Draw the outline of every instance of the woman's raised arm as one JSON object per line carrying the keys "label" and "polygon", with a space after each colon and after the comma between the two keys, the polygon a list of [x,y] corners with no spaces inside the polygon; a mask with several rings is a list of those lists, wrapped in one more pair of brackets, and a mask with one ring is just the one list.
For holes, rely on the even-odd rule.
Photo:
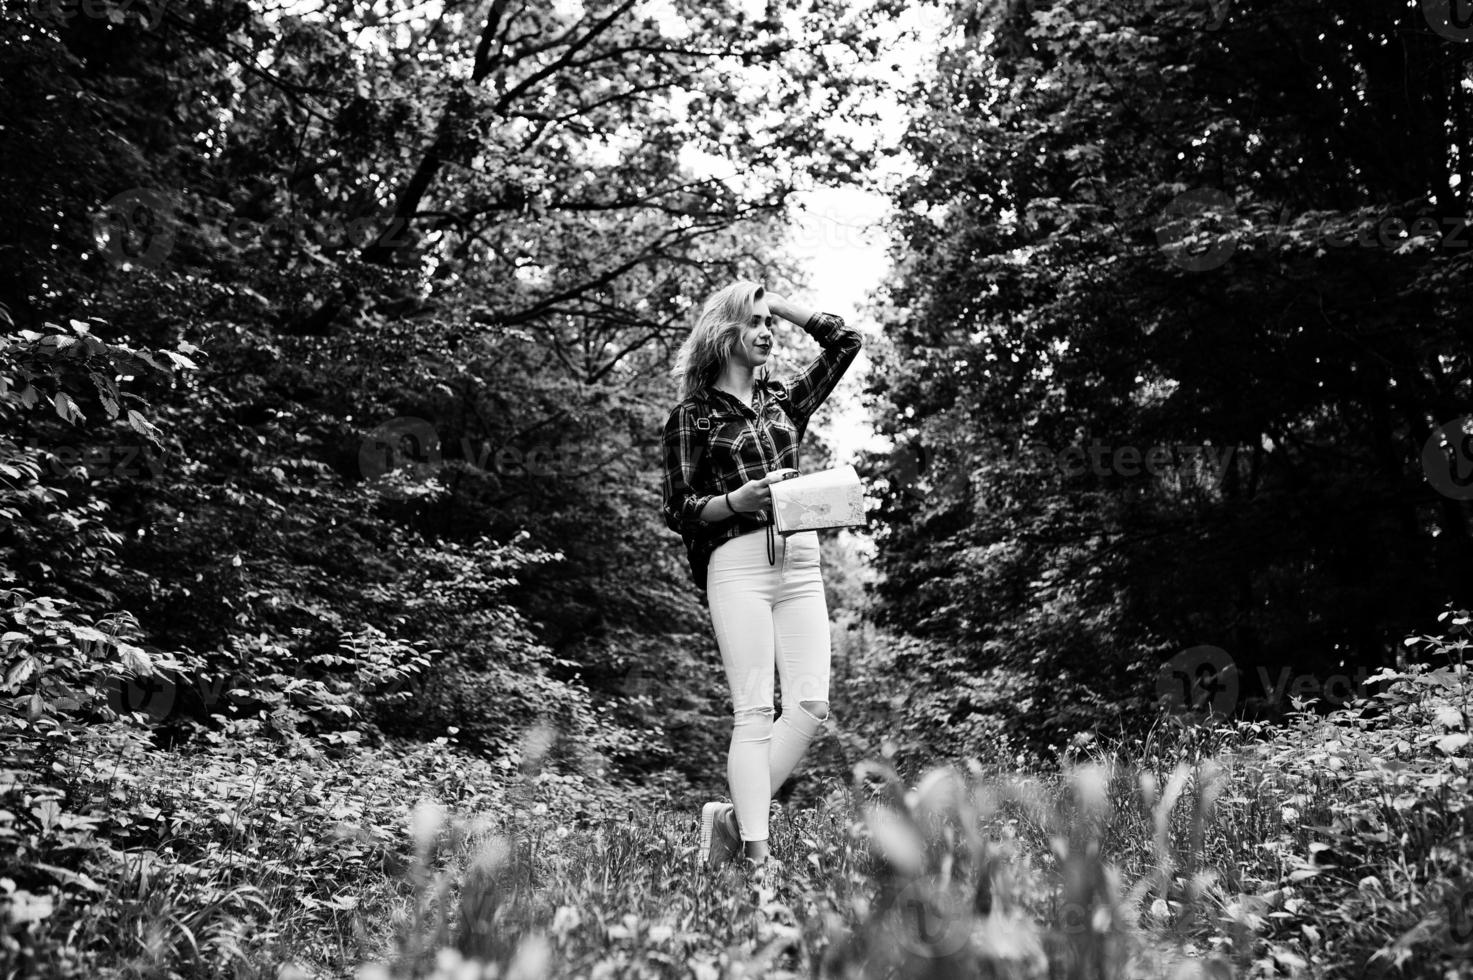
{"label": "woman's raised arm", "polygon": [[846,326],[842,318],[833,314],[813,312],[799,325],[821,345],[823,351],[792,378],[784,382],[784,395],[789,407],[789,415],[801,429],[832,391],[851,363],[855,360],[862,345],[862,338],[858,331]]}

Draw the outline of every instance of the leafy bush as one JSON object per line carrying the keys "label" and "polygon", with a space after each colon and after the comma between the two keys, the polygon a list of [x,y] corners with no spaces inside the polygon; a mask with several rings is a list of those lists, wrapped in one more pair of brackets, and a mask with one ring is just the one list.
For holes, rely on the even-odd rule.
{"label": "leafy bush", "polygon": [[116,968],[125,973],[257,977],[339,975],[360,965],[366,976],[548,976],[755,972],[776,977],[1144,977],[1453,976],[1473,950],[1467,910],[1473,858],[1467,845],[1467,613],[1454,613],[1448,636],[1413,638],[1407,663],[1383,674],[1376,695],[1321,716],[1301,702],[1288,728],[1164,719],[1147,738],[1110,745],[1081,739],[1058,768],[1022,772],[1001,758],[930,767],[913,782],[882,758],[860,758],[850,785],[819,778],[807,805],[775,804],[772,875],[700,871],[696,845],[697,799],[675,786],[621,787],[578,769],[578,746],[536,727],[494,762],[464,752],[452,734],[428,743],[345,746],[244,718],[167,751],[150,747],[143,731],[119,721],[41,737],[7,728],[2,749],[13,764],[0,804],[0,839],[12,855],[0,869],[7,960],[27,975],[78,976]]}

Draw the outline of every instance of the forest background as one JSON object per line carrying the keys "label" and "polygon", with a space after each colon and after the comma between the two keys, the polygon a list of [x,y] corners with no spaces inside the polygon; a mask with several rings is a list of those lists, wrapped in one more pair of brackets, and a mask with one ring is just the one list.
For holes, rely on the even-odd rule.
{"label": "forest background", "polygon": [[[720,790],[730,713],[708,620],[660,507],[660,430],[674,399],[668,367],[704,296],[735,277],[756,278],[821,308],[850,303],[866,354],[805,443],[805,469],[853,460],[871,488],[870,528],[824,539],[836,668],[833,719],[809,766],[820,777],[879,755],[907,774],[948,758],[1051,764],[1102,737],[1140,743],[1169,704],[1280,724],[1297,696],[1341,705],[1447,607],[1473,605],[1469,335],[1473,302],[1473,30],[1437,2],[958,2],[915,11],[893,0],[385,4],[6,0],[0,31],[0,646],[8,765],[45,783],[55,752],[106,735],[166,752],[252,740],[330,757],[447,744],[505,769],[535,754],[611,801],[634,785],[684,807]],[[889,269],[881,282],[856,274],[845,296],[808,293],[815,232],[797,205],[846,188],[884,198]],[[784,329],[779,372],[817,354],[799,329]],[[784,799],[816,799],[816,778],[790,785]]]}

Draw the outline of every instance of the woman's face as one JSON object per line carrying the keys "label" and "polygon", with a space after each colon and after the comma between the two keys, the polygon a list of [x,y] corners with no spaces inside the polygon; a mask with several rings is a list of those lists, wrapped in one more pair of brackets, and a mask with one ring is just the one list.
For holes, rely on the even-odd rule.
{"label": "woman's face", "polygon": [[733,351],[733,360],[737,363],[754,369],[766,363],[770,357],[774,338],[773,330],[774,318],[764,297],[754,301],[751,316],[741,332],[739,342]]}

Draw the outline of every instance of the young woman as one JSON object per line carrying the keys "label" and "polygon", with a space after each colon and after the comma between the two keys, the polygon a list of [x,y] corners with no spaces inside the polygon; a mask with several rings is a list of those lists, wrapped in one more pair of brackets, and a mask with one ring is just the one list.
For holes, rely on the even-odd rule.
{"label": "young woman", "polygon": [[[811,417],[858,354],[862,338],[837,316],[816,312],[749,281],[737,281],[709,297],[672,370],[682,397],[664,427],[663,511],[667,525],[682,535],[694,582],[705,595],[733,703],[734,721],[726,771],[733,804],[706,803],[701,816],[701,854],[713,868],[733,859],[740,849],[754,866],[767,862],[768,816],[771,797],[791,773],[829,712],[830,634],[816,531],[800,532],[784,538],[773,534],[770,483],[798,474],[798,444]],[[769,381],[766,366],[773,352],[775,316],[799,325],[822,346],[822,353],[788,381]],[[780,675],[784,712],[774,720],[773,664]]]}

